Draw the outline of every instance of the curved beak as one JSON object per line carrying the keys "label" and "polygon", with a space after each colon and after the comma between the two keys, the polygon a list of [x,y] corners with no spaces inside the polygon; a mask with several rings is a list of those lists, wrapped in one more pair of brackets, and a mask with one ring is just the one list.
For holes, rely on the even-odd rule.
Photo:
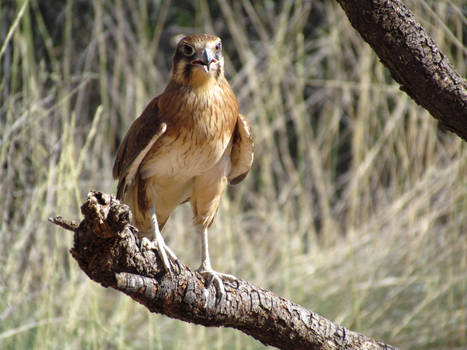
{"label": "curved beak", "polygon": [[194,64],[200,65],[204,70],[207,74],[210,70],[210,64],[217,61],[210,49],[203,49],[198,59],[192,61],[191,63]]}

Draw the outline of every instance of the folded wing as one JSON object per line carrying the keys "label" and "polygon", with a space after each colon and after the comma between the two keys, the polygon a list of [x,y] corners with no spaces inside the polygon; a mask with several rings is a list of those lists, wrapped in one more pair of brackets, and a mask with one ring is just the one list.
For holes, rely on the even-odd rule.
{"label": "folded wing", "polygon": [[234,132],[231,155],[231,170],[228,176],[228,180],[230,184],[236,184],[240,182],[245,178],[252,166],[254,154],[254,144],[249,121],[245,116],[239,114]]}
{"label": "folded wing", "polygon": [[135,120],[128,131],[118,150],[113,169],[113,178],[119,180],[117,190],[117,198],[121,199],[129,187],[133,182],[138,169],[143,159],[159,138],[163,135],[166,130],[167,125],[163,122],[157,106],[157,99],[154,99],[146,108],[140,117]]}

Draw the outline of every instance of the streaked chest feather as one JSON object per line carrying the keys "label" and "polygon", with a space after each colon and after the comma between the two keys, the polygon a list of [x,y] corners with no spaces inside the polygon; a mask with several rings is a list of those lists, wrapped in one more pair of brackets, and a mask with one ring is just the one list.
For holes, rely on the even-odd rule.
{"label": "streaked chest feather", "polygon": [[230,89],[226,90],[216,86],[203,91],[187,92],[180,94],[175,93],[168,105],[164,106],[168,101],[161,99],[161,110],[168,116],[167,121],[168,126],[166,134],[155,144],[153,150],[146,157],[141,167],[141,174],[143,178],[155,176],[160,177],[167,177],[190,178],[206,172],[218,163],[225,152],[230,152],[230,143],[238,115],[238,107],[237,102]]}

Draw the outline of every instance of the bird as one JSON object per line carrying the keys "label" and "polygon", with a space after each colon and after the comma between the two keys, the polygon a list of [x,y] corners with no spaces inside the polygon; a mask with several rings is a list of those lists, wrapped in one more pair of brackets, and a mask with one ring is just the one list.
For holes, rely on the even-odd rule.
{"label": "bird", "polygon": [[132,214],[132,225],[137,226],[143,247],[157,250],[166,272],[172,273],[169,257],[178,262],[176,256],[165,243],[161,232],[168,219],[177,206],[186,202],[191,203],[195,232],[201,237],[201,262],[197,271],[206,279],[208,287],[212,282],[221,296],[226,295],[222,278],[230,280],[235,279],[232,275],[217,272],[212,268],[208,245],[208,230],[213,222],[219,207],[222,195],[228,184],[237,184],[246,177],[252,166],[254,155],[254,145],[251,126],[247,118],[239,112],[238,101],[224,74],[224,61],[221,38],[210,34],[190,34],[179,40],[173,56],[170,80],[161,94],[152,99],[137,119],[132,123],[118,149],[113,168],[113,177],[118,180],[117,198],[130,207]]}

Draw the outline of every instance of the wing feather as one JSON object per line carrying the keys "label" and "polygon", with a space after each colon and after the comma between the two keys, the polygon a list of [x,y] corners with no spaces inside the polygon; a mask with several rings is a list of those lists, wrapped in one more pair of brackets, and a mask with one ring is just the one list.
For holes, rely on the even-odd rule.
{"label": "wing feather", "polygon": [[241,114],[239,114],[233,136],[233,139],[231,155],[231,170],[228,178],[229,184],[236,184],[242,181],[247,175],[252,166],[254,154],[254,143],[250,124],[247,118]]}
{"label": "wing feather", "polygon": [[157,105],[157,98],[155,98],[146,108],[140,117],[135,120],[128,131],[118,150],[113,169],[113,177],[119,180],[117,191],[117,198],[121,199],[129,186],[133,183],[135,176],[140,165],[146,155],[156,142],[166,131],[167,126],[160,114]]}

